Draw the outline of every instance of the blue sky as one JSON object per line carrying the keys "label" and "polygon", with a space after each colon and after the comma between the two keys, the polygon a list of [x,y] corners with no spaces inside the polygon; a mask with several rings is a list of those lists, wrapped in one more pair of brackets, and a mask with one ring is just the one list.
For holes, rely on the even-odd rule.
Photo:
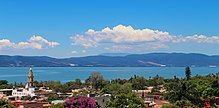
{"label": "blue sky", "polygon": [[[151,0],[77,0],[11,0],[2,0],[0,3],[0,54],[15,55],[43,55],[55,57],[85,56],[90,55],[94,55],[102,53],[139,53],[162,52],[202,53],[212,55],[219,54],[219,11],[219,0],[213,0],[210,1],[204,0]],[[105,27],[109,27],[109,31],[102,31]],[[87,34],[89,29],[92,29],[89,35]]]}

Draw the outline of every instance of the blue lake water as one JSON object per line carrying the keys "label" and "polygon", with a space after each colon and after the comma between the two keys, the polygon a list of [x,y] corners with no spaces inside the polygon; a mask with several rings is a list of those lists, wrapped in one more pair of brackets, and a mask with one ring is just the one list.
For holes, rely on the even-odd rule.
{"label": "blue lake water", "polygon": [[[104,78],[109,80],[112,79],[119,78],[123,78],[127,79],[134,75],[136,75],[143,76],[147,78],[156,76],[157,74],[166,78],[171,78],[175,75],[179,77],[184,77],[184,67],[34,67],[33,70],[35,78],[35,80],[39,81],[54,80],[58,80],[62,82],[66,82],[69,81],[74,80],[77,78],[84,80],[93,72],[99,71],[104,77]],[[7,80],[12,83],[16,81],[17,82],[26,82],[27,80],[27,76],[29,68],[27,67],[0,67],[0,80]],[[201,67],[193,67],[192,69],[191,67],[192,75],[200,74],[198,75],[206,75],[210,73],[215,73],[219,72],[219,68]]]}

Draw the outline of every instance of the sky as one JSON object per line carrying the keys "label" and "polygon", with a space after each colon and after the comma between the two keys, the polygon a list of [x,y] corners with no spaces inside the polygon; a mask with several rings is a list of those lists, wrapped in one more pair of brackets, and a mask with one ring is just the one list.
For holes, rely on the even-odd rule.
{"label": "sky", "polygon": [[0,55],[16,55],[39,56],[48,56],[61,58],[68,57],[73,57],[95,55],[103,53],[130,53],[137,54],[159,52],[165,52],[170,53],[174,52],[181,53],[201,53],[209,55],[219,55],[219,0],[1,0],[0,5]]}

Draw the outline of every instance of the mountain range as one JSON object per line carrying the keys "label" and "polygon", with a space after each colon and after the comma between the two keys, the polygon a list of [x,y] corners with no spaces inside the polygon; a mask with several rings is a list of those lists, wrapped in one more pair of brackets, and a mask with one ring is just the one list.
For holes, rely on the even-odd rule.
{"label": "mountain range", "polygon": [[46,56],[16,56],[0,55],[0,67],[25,67],[29,66],[42,67],[67,67],[71,66],[82,67],[92,67],[90,66],[97,67],[166,67],[176,67],[185,66],[208,67],[206,66],[214,67],[219,66],[219,55],[213,55],[211,56],[202,54],[192,53],[149,53],[147,54],[102,54],[94,56],[77,57],[63,58],[54,58]]}

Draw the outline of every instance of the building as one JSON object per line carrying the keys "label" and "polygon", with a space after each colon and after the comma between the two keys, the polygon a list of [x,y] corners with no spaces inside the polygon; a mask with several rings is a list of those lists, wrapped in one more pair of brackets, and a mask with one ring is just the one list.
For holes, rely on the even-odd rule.
{"label": "building", "polygon": [[28,77],[28,81],[25,87],[26,88],[17,88],[12,90],[12,97],[16,97],[14,98],[19,99],[24,96],[29,96],[33,97],[36,96],[35,92],[34,81],[34,77],[32,68],[29,69]]}
{"label": "building", "polygon": [[0,94],[8,96],[12,94],[12,90],[14,89],[0,89]]}
{"label": "building", "polygon": [[35,95],[35,90],[31,88],[32,89],[20,88],[16,88],[18,89],[13,89],[12,92],[12,96],[18,97],[29,96],[33,97],[37,95]]}
{"label": "building", "polygon": [[11,103],[17,108],[50,108],[51,106],[52,105],[47,102],[43,102],[31,101],[12,101]]}
{"label": "building", "polygon": [[7,96],[10,96],[12,94],[12,90],[14,89],[1,89],[0,92],[0,99],[7,99]]}

